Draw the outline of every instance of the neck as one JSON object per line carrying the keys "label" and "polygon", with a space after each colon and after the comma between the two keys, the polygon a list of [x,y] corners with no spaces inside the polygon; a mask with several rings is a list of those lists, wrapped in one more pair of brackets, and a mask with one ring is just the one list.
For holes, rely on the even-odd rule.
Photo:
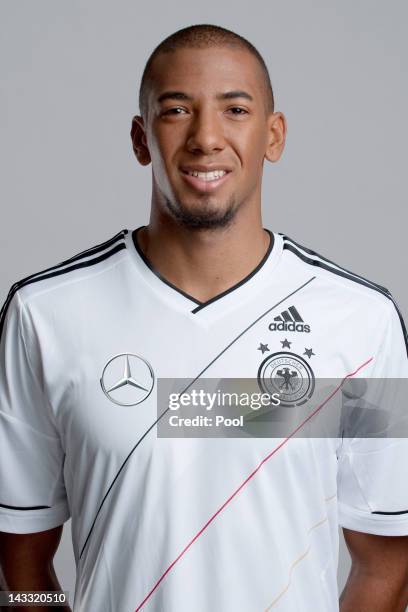
{"label": "neck", "polygon": [[138,245],[155,270],[168,281],[178,288],[201,302],[206,301],[228,289],[242,280],[254,270],[264,257],[270,245],[270,235],[262,228],[261,213],[241,210],[228,227],[213,229],[191,229],[180,225],[167,216],[152,212],[149,225],[139,231],[137,237]]}

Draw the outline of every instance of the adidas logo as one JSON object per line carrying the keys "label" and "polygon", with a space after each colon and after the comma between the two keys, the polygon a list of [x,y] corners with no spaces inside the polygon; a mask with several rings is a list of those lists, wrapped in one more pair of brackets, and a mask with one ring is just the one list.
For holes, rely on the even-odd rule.
{"label": "adidas logo", "polygon": [[304,323],[304,322],[294,305],[285,310],[278,316],[274,317],[274,322],[270,323],[269,326],[270,331],[288,331],[301,332],[310,333],[310,325]]}

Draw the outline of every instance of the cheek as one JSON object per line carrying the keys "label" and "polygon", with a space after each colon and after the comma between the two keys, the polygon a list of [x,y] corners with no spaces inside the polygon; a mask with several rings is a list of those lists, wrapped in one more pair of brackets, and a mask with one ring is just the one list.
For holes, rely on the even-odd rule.
{"label": "cheek", "polygon": [[265,130],[263,129],[259,129],[255,131],[252,128],[251,131],[247,133],[243,133],[236,139],[237,145],[237,151],[242,163],[244,169],[249,169],[252,171],[261,167],[265,155],[267,142],[266,143]]}
{"label": "cheek", "polygon": [[162,173],[170,174],[174,169],[176,165],[175,160],[179,146],[177,136],[172,130],[168,130],[158,134],[156,138],[152,141],[151,152],[152,164],[154,168]]}
{"label": "cheek", "polygon": [[149,150],[150,150],[151,160],[153,172],[155,177],[158,182],[162,183],[167,180],[167,177],[169,169],[169,159],[170,153],[168,147],[164,147],[163,144],[158,141],[155,141],[151,143]]}
{"label": "cheek", "polygon": [[255,182],[259,182],[261,176],[263,171],[264,154],[264,150],[259,147],[252,146],[247,149],[245,153],[245,157],[243,160],[243,169],[246,176],[251,180],[251,177]]}

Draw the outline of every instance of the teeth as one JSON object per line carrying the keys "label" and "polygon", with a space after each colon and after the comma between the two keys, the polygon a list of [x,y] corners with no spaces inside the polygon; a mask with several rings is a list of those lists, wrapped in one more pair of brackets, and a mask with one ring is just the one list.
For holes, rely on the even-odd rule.
{"label": "teeth", "polygon": [[208,181],[212,181],[220,178],[226,174],[226,171],[220,170],[217,170],[209,172],[204,172],[192,171],[188,172],[189,175],[200,178],[201,180]]}

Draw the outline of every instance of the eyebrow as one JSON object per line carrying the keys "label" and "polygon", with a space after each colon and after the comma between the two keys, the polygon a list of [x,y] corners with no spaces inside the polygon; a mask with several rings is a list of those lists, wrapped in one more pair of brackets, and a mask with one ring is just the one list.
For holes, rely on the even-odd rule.
{"label": "eyebrow", "polygon": [[163,93],[158,97],[157,101],[160,102],[170,99],[175,100],[183,100],[192,101],[192,97],[183,92],[177,91],[167,91]]}
{"label": "eyebrow", "polygon": [[[166,100],[172,100],[193,101],[193,97],[183,92],[179,91],[165,91],[158,97],[157,101],[160,103]],[[253,97],[247,92],[243,90],[234,90],[226,92],[217,94],[216,97],[217,100],[228,100],[238,98],[243,98],[253,102]]]}
{"label": "eyebrow", "polygon": [[223,93],[217,94],[216,98],[219,100],[226,100],[238,98],[242,98],[246,99],[250,101],[253,101],[253,97],[247,92],[242,90],[233,90],[235,91],[230,91]]}

